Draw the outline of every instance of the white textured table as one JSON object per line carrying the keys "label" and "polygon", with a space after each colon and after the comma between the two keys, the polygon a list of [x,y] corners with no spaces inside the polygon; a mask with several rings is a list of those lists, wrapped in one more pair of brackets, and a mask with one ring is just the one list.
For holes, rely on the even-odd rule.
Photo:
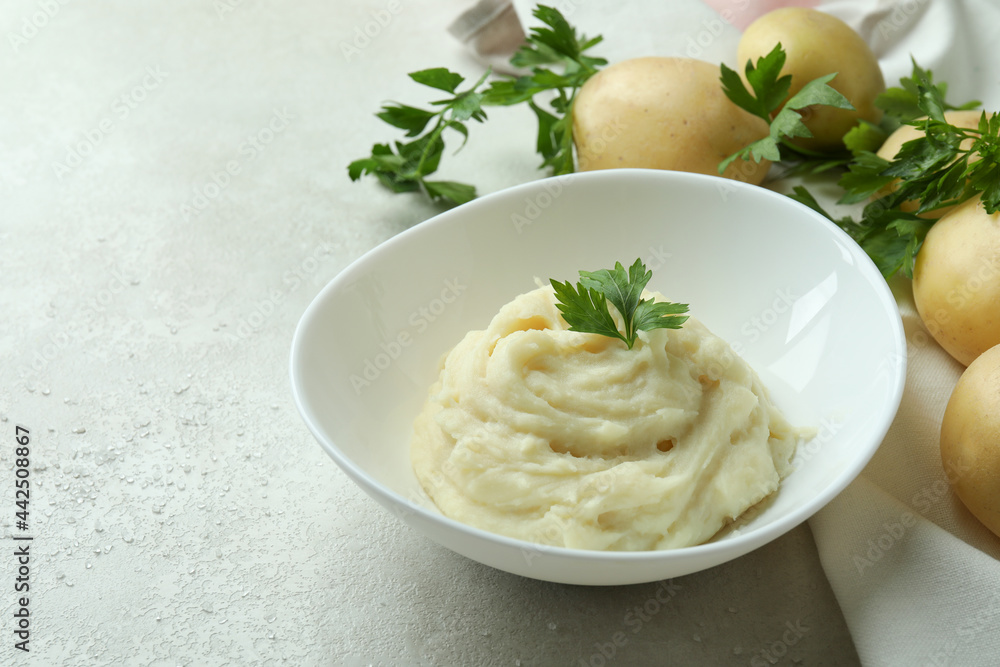
{"label": "white textured table", "polygon": [[[444,31],[463,5],[457,2],[280,3],[273,0],[178,0],[171,2],[7,0],[0,13],[0,304],[0,526],[0,664],[67,665],[447,665],[854,664],[858,660],[806,526],[735,562],[664,584],[592,589],[541,583],[489,569],[435,546],[397,521],[355,488],[313,441],[293,407],[286,369],[296,320],[319,289],[352,260],[394,234],[433,215],[437,209],[411,196],[391,196],[371,182],[350,184],[345,166],[393,133],[371,114],[389,97],[420,104],[428,98],[404,73],[443,64],[475,78],[481,70]],[[484,193],[537,177],[531,114],[497,109],[443,175],[474,181]],[[28,528],[17,526],[15,497],[17,425],[30,430]],[[20,609],[28,609],[28,654],[15,648]],[[26,592],[15,592],[20,565],[14,551],[28,545]]]}

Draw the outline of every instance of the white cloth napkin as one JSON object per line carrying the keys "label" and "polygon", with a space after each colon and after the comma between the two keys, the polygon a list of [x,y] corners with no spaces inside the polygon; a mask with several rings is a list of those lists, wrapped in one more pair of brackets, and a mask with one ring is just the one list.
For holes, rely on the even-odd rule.
{"label": "white cloth napkin", "polygon": [[947,477],[955,472],[944,469],[939,452],[939,428],[948,397],[963,368],[953,360],[930,337],[917,315],[908,282],[902,278],[892,281],[907,338],[907,380],[899,412],[879,450],[857,480],[809,521],[822,563],[842,609],[860,655],[865,665],[999,665],[1000,657],[1000,540],[981,525],[951,492]]}
{"label": "white cloth napkin", "polygon": [[[864,665],[1000,665],[1000,539],[984,528],[951,492],[938,450],[940,422],[950,393],[963,368],[934,343],[916,313],[908,280],[901,278],[892,281],[907,337],[907,382],[899,413],[875,457],[854,483],[809,521],[821,559]],[[645,0],[624,3],[614,0],[552,2],[583,34],[605,36],[598,52],[612,62],[644,55],[685,56],[736,66],[735,53],[741,30],[757,16],[779,5],[811,5],[845,20],[864,37],[877,55],[889,86],[911,72],[911,55],[939,81],[948,81],[951,101],[982,100],[985,109],[1000,110],[1000,68],[995,67],[995,45],[1000,43],[1000,3],[988,0],[806,0],[676,0],[669,3]],[[501,4],[510,1],[524,30],[538,24],[530,13],[536,3],[529,0],[495,0]]]}

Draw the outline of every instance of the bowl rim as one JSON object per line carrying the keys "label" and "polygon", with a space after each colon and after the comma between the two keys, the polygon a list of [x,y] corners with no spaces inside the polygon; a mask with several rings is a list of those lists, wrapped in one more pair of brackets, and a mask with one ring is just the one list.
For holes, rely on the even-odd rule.
{"label": "bowl rim", "polygon": [[[888,284],[872,260],[843,229],[806,205],[765,187],[703,174],[662,170],[628,168],[575,173],[538,179],[483,195],[469,202],[441,212],[392,236],[366,251],[342,269],[314,296],[296,325],[290,350],[290,380],[293,399],[301,417],[314,437],[339,467],[370,496],[392,512],[392,507],[405,508],[423,519],[469,536],[521,550],[541,552],[580,561],[641,563],[711,555],[717,552],[736,552],[727,561],[745,554],[779,537],[807,520],[836,497],[859,476],[881,445],[898,412],[905,386],[907,362],[905,332],[896,300]],[[898,353],[887,396],[890,408],[878,416],[878,423],[872,425],[873,443],[861,456],[856,457],[819,493],[785,514],[747,532],[739,532],[720,542],[714,536],[706,543],[669,549],[637,551],[607,551],[544,545],[492,532],[463,523],[415,502],[378,482],[324,434],[306,406],[298,363],[302,353],[304,333],[321,310],[325,301],[362,266],[396,245],[406,243],[411,236],[423,234],[503,198],[517,196],[543,187],[546,180],[561,179],[564,184],[579,181],[629,179],[635,178],[701,181],[780,201],[809,220],[825,228],[849,248],[857,267],[876,288],[876,296],[888,314],[895,310],[896,317],[890,317],[891,336]]]}

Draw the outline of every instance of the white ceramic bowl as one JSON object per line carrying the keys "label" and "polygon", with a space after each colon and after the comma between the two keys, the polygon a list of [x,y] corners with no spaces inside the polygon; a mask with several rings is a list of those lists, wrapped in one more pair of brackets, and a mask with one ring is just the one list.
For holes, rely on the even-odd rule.
{"label": "white ceramic bowl", "polygon": [[[372,497],[429,538],[469,558],[509,572],[547,581],[593,585],[633,584],[689,574],[738,557],[774,539],[806,520],[849,484],[874,454],[899,407],[905,375],[905,339],[895,300],[872,262],[847,235],[821,216],[786,197],[760,187],[694,174],[649,170],[612,170],[545,179],[486,196],[441,214],[390,239],[346,268],[320,292],[300,320],[291,349],[291,380],[295,401],[309,429],[344,472]],[[656,552],[602,552],[538,546],[475,529],[442,516],[424,496],[411,470],[408,449],[412,422],[423,404],[441,358],[468,330],[485,328],[502,304],[535,287],[534,277],[576,280],[578,272],[632,263],[639,256],[654,273],[649,287],[691,307],[691,313],[726,340],[755,368],[791,422],[818,428],[817,438],[799,446],[795,469],[784,481],[772,503],[743,526],[700,546]]]}

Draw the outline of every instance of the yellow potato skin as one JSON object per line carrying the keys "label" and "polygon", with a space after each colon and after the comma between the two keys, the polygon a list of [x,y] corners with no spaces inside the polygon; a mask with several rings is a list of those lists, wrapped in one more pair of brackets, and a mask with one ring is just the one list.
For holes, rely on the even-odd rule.
{"label": "yellow potato skin", "polygon": [[1000,536],[1000,346],[995,346],[982,354],[967,367],[955,387],[946,408],[941,427],[940,446],[942,461],[955,493],[976,518],[995,534]]}
{"label": "yellow potato skin", "polygon": [[[885,141],[876,153],[881,158],[891,161],[899,151],[904,143],[922,137],[923,133],[920,129],[911,125],[902,125],[893,132]],[[967,129],[977,129],[983,110],[958,110],[945,112],[945,119],[954,126]],[[923,213],[921,217],[928,219],[938,219],[950,211],[955,207],[945,207],[940,209]],[[915,211],[919,206],[919,201],[907,201],[900,204],[900,209],[907,212]],[[897,181],[880,190],[878,196],[891,193],[896,189]],[[973,139],[968,139],[962,142],[962,147],[966,149],[972,144]]]}
{"label": "yellow potato skin", "polygon": [[[718,66],[690,58],[646,57],[626,60],[609,66],[590,78],[578,92],[573,111],[573,129],[579,171],[619,168],[650,168],[718,175],[718,163],[747,145],[767,135],[768,129],[765,122],[733,104],[722,91]],[[765,179],[770,163],[735,160],[723,176],[759,185]]]}
{"label": "yellow potato skin", "polygon": [[[911,125],[902,125],[891,134],[877,151],[877,155],[887,160],[892,160],[896,155],[904,143],[922,137],[923,133],[920,129]],[[954,126],[966,129],[973,129],[978,128],[980,118],[983,113],[983,110],[947,110],[944,115],[947,122]],[[962,144],[963,148],[968,148],[973,140],[967,140]],[[993,115],[988,113],[988,117]]]}
{"label": "yellow potato skin", "polygon": [[1000,343],[1000,213],[987,215],[978,197],[964,202],[934,223],[927,235],[915,261],[912,286],[916,308],[927,329],[939,344],[956,360],[967,366],[982,353]]}
{"label": "yellow potato skin", "polygon": [[812,150],[827,151],[843,149],[843,136],[861,119],[877,124],[884,113],[874,105],[876,96],[885,91],[885,81],[877,59],[865,41],[849,26],[838,18],[810,8],[790,7],[775,10],[760,17],[747,27],[738,45],[738,58],[741,74],[748,60],[756,61],[767,54],[780,42],[788,56],[781,74],[791,74],[792,79],[789,97],[793,96],[807,83],[819,77],[836,72],[837,76],[829,84],[847,98],[856,109],[852,110],[827,107],[807,107],[801,110],[803,121],[813,134],[813,138],[795,138],[794,143]]}

